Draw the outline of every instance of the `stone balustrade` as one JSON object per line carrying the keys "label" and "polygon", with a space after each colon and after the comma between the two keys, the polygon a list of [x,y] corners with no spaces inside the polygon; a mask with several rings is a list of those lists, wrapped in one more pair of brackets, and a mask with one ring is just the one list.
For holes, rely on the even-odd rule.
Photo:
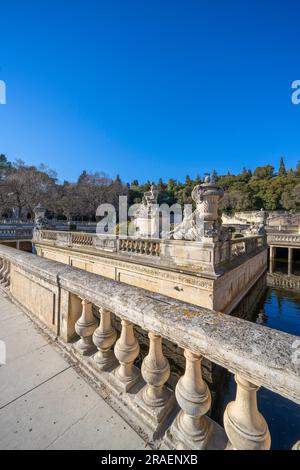
{"label": "stone balustrade", "polygon": [[[112,251],[132,255],[139,255],[157,258],[164,259],[167,245],[173,246],[183,244],[187,252],[195,246],[196,242],[176,240],[152,239],[139,239],[127,237],[115,237],[103,236],[96,234],[89,234],[82,232],[69,232],[49,230],[42,230],[35,233],[34,240],[37,242],[53,242],[60,246],[70,247],[75,246],[90,247],[96,250]],[[228,242],[218,245],[219,255],[215,257],[220,263],[232,260],[244,255],[251,255],[266,246],[266,237],[257,235],[259,236],[251,236],[229,240]],[[202,247],[200,242],[197,249]],[[207,241],[203,246],[207,247]],[[189,253],[186,258],[190,258]]]}
{"label": "stone balustrade", "polygon": [[[163,444],[166,448],[195,449],[225,448],[230,449],[269,449],[271,440],[267,424],[258,408],[256,397],[258,388],[263,386],[295,402],[300,404],[300,365],[299,338],[294,336],[237,318],[198,307],[142,289],[114,281],[91,273],[0,245],[0,283],[17,303],[24,307],[31,316],[57,338],[64,351],[88,376],[92,377],[97,386],[118,410],[138,430],[147,435],[153,446]],[[236,384],[236,395],[234,400],[227,405],[224,416],[224,429],[208,416],[211,406],[211,393],[202,375],[201,361],[204,357],[235,374]],[[178,381],[174,391],[169,385],[170,365],[164,354],[163,344],[166,339],[184,350],[185,362],[185,371]],[[136,327],[142,328],[149,336],[148,353],[142,357],[136,334]],[[120,333],[118,338],[115,319],[120,319]]]}
{"label": "stone balustrade", "polygon": [[268,245],[273,246],[271,245],[284,247],[287,246],[292,246],[299,247],[300,245],[300,234],[292,233],[282,233],[278,232],[280,233],[268,233],[267,239]]}
{"label": "stone balustrade", "polygon": [[90,234],[82,233],[78,233],[72,232],[71,235],[71,243],[75,245],[88,246],[93,246],[93,236]]}
{"label": "stone balustrade", "polygon": [[230,240],[231,250],[231,260],[239,257],[245,255],[249,255],[258,251],[262,247],[266,246],[266,241],[264,236],[251,236],[245,237],[237,238]]}
{"label": "stone balustrade", "polygon": [[118,251],[145,255],[156,256],[160,255],[160,240],[137,239],[124,238],[124,239],[120,238],[118,241]]}
{"label": "stone balustrade", "polygon": [[33,229],[31,228],[21,228],[17,227],[15,228],[0,228],[0,241],[3,240],[15,240],[30,239],[31,241],[33,234]]}
{"label": "stone balustrade", "polygon": [[54,241],[58,239],[59,235],[60,234],[64,235],[64,232],[59,232],[51,230],[43,230],[39,231],[36,231],[34,235],[35,235],[35,239],[41,239]]}

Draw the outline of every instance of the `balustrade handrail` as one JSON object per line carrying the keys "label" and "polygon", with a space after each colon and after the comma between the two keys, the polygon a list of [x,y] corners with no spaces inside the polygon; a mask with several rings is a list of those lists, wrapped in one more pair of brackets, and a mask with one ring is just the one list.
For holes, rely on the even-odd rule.
{"label": "balustrade handrail", "polygon": [[258,386],[263,386],[300,404],[300,362],[299,337],[271,329],[261,325],[196,306],[142,289],[125,284],[57,262],[45,259],[32,254],[21,252],[5,246],[0,246],[0,258],[8,261],[14,266],[56,285],[96,305],[107,309],[122,318],[175,343],[180,347],[201,355],[232,372],[241,376]]}
{"label": "balustrade handrail", "polygon": [[276,233],[268,233],[268,237],[267,235],[268,240],[273,241],[287,241],[291,240],[292,241],[296,239],[300,241],[300,234],[298,233],[293,233],[280,232]]}
{"label": "balustrade handrail", "polygon": [[[70,233],[70,237],[74,236],[87,235],[90,237],[94,238],[120,240],[138,241],[151,242],[159,243],[164,241],[164,239],[156,238],[134,237],[118,235],[113,236],[97,234],[98,233],[91,233],[79,231],[73,232],[75,231],[62,231],[56,230],[42,229],[41,232],[42,236],[50,234],[52,235],[57,234],[57,235],[61,234],[65,235]],[[246,243],[252,240],[263,240],[265,237],[265,235],[248,235],[239,238],[235,238],[230,240],[231,244],[237,244],[245,242]],[[190,243],[194,243],[191,240]]]}
{"label": "balustrade handrail", "polygon": [[258,239],[262,239],[266,236],[264,235],[249,235],[245,236],[234,238],[231,239],[231,243],[233,244],[240,243],[246,241]]}
{"label": "balustrade handrail", "polygon": [[12,238],[15,239],[19,237],[32,237],[33,232],[32,228],[27,228],[16,227],[12,228],[0,228],[0,239]]}

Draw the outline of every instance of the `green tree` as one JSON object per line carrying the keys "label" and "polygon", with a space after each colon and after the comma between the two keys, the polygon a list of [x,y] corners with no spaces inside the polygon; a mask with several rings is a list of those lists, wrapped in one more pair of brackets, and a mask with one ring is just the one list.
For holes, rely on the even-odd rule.
{"label": "green tree", "polygon": [[285,176],[287,173],[284,162],[283,157],[281,157],[280,162],[278,174],[280,176]]}
{"label": "green tree", "polygon": [[253,175],[254,178],[259,179],[272,178],[274,175],[274,167],[270,165],[264,165],[266,166],[257,167],[254,172]]}

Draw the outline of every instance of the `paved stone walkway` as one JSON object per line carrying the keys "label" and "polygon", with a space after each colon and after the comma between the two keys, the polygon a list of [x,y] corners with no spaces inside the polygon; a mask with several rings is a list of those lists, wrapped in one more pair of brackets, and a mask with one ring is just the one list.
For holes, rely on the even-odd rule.
{"label": "paved stone walkway", "polygon": [[145,449],[145,443],[136,433],[76,372],[60,355],[47,339],[41,334],[31,321],[23,312],[0,293],[0,340],[5,341],[6,347],[6,364],[0,366],[0,449]]}

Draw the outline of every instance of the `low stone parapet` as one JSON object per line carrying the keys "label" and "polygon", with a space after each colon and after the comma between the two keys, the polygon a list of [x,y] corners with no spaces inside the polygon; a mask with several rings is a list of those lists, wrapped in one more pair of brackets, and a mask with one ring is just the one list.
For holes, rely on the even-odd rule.
{"label": "low stone parapet", "polygon": [[18,227],[14,228],[0,228],[0,242],[6,240],[22,240],[27,239],[31,240],[33,235],[33,228],[21,228]]}
{"label": "low stone parapet", "polygon": [[203,241],[174,240],[164,239],[150,239],[123,237],[114,237],[81,232],[68,232],[49,230],[40,230],[34,232],[34,241],[38,244],[42,243],[49,244],[56,246],[76,249],[80,247],[89,250],[94,253],[103,251],[114,252],[131,257],[138,258],[145,257],[155,263],[159,261],[162,266],[170,266],[188,269],[186,270],[214,273],[225,264],[229,269],[230,263],[235,262],[239,258],[243,259],[246,256],[252,256],[266,248],[266,237],[263,235],[255,235],[223,241],[214,241],[205,237]]}
{"label": "low stone parapet", "polygon": [[[269,449],[271,440],[267,424],[257,408],[256,395],[259,387],[263,386],[295,402],[300,404],[300,338],[240,319],[215,312],[102,277],[91,273],[6,247],[0,245],[0,257],[2,261],[0,276],[2,286],[15,301],[59,338],[66,350],[87,373],[95,377],[101,387],[118,402],[120,411],[125,410],[136,427],[142,427],[153,442],[158,439],[170,448],[191,449],[230,448],[239,449]],[[237,388],[235,400],[227,405],[224,416],[224,430],[207,416],[211,407],[211,394],[202,375],[201,363],[204,357],[235,374]],[[162,346],[164,339],[172,342],[184,350],[185,362],[185,371],[178,381],[174,392],[168,386],[170,368]],[[134,331],[136,325],[149,333],[148,353],[143,359],[141,367],[137,365],[140,347]],[[114,327],[113,317],[120,318],[121,330],[119,337]],[[99,311],[94,315],[93,305]]]}

